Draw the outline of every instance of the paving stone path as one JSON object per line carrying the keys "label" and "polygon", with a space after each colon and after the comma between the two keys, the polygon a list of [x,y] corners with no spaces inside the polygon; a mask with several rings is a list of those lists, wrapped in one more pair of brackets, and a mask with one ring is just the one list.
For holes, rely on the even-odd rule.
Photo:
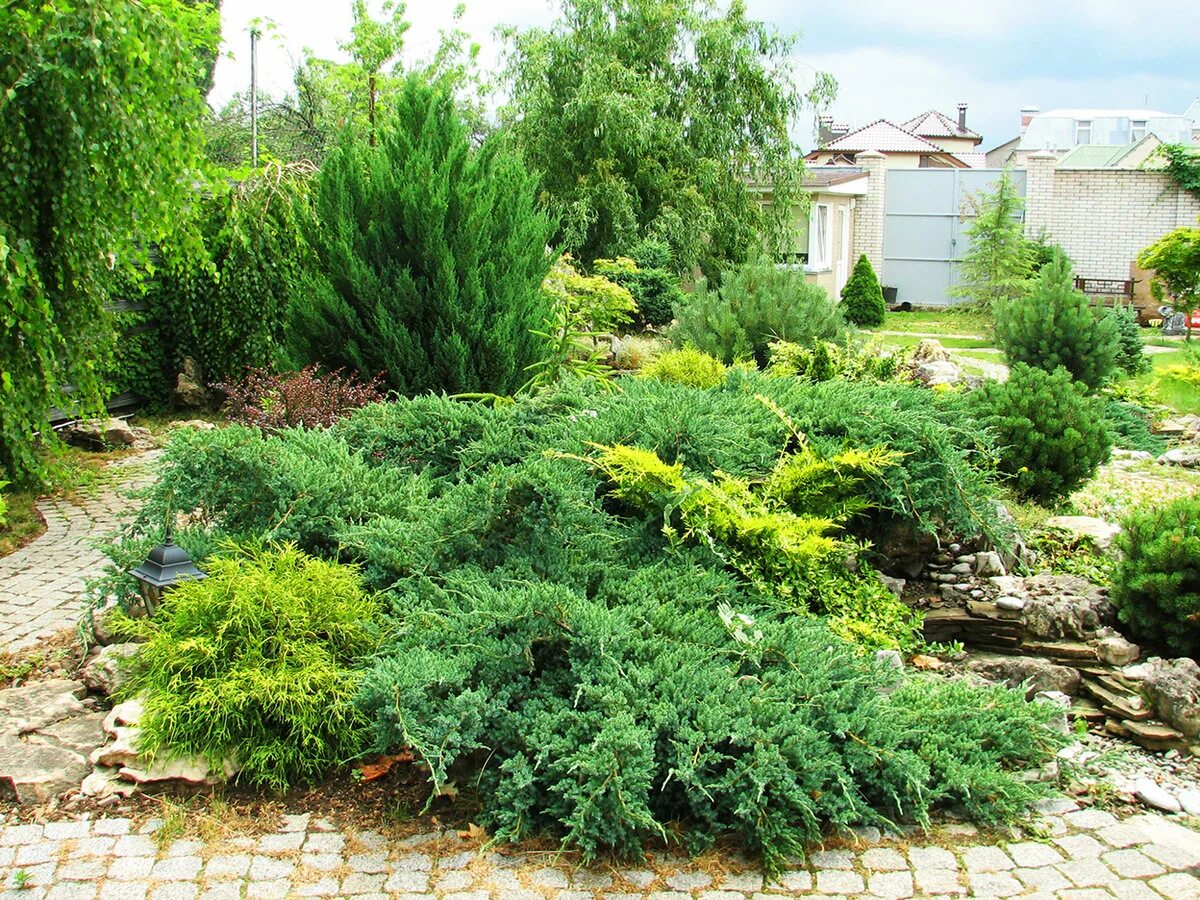
{"label": "paving stone path", "polygon": [[1072,801],[1052,801],[1032,836],[985,844],[969,826],[940,832],[939,843],[866,834],[856,848],[815,851],[776,881],[767,883],[754,867],[721,865],[711,853],[700,863],[680,857],[653,857],[645,866],[574,868],[548,853],[480,851],[453,832],[428,832],[393,840],[373,832],[340,830],[311,814],[286,814],[259,835],[232,828],[215,837],[162,839],[159,819],[139,824],[120,818],[0,826],[0,884],[22,900],[61,898],[83,900],[221,900],[225,898],[331,897],[472,900],[748,900],[787,896],[892,900],[911,897],[1019,897],[1067,900],[1180,900],[1200,897],[1200,834],[1152,813],[1119,820],[1107,812],[1077,808]]}
{"label": "paving stone path", "polygon": [[121,470],[112,482],[78,504],[59,498],[42,498],[37,506],[47,523],[47,531],[27,546],[0,559],[0,650],[15,651],[35,645],[39,640],[62,630],[74,627],[80,618],[84,579],[98,574],[106,559],[94,544],[117,527],[119,514],[130,508],[130,501],[125,495],[128,490],[145,485],[151,480],[149,463],[158,456],[158,450],[112,461],[109,467]]}

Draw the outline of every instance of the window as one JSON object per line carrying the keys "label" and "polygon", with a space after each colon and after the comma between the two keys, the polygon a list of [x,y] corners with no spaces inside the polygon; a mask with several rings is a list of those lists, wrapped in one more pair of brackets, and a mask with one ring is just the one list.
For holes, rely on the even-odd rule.
{"label": "window", "polygon": [[808,260],[808,270],[813,271],[823,271],[829,269],[832,252],[829,208],[828,204],[814,204],[810,216]]}
{"label": "window", "polygon": [[1135,142],[1141,140],[1146,136],[1147,128],[1147,120],[1132,120],[1130,138],[1131,142]]}
{"label": "window", "polygon": [[1091,144],[1092,140],[1092,120],[1076,120],[1076,145],[1082,145]]}

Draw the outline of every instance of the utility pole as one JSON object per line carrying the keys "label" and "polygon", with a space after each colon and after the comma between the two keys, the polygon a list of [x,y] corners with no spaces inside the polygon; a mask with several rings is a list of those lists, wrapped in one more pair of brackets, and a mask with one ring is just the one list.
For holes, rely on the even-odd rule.
{"label": "utility pole", "polygon": [[250,56],[251,74],[251,146],[252,166],[256,168],[258,164],[258,115],[257,66],[256,61],[259,30],[257,26],[252,26],[250,30],[250,40],[251,52]]}

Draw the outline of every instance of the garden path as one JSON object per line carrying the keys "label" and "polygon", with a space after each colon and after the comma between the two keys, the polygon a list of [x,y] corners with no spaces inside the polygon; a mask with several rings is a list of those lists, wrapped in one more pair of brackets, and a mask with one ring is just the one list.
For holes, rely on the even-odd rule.
{"label": "garden path", "polygon": [[0,559],[0,651],[16,651],[33,646],[40,640],[75,626],[80,617],[85,578],[97,575],[107,558],[95,545],[117,527],[119,514],[131,506],[126,492],[151,482],[149,464],[160,452],[151,451],[112,461],[107,468],[114,470],[110,479],[91,496],[81,498],[78,503],[62,498],[46,497],[38,501],[38,509],[46,521],[46,532],[23,548]]}
{"label": "garden path", "polygon": [[121,818],[0,825],[0,891],[23,884],[13,897],[100,900],[339,897],[469,900],[755,900],[784,896],[886,898],[950,896],[1048,898],[1063,900],[1177,900],[1200,897],[1200,834],[1154,813],[1121,820],[1104,811],[1078,808],[1072,800],[1045,802],[1035,836],[1014,834],[1005,840],[985,839],[970,826],[947,826],[931,838],[888,839],[867,828],[856,846],[812,852],[774,882],[765,883],[759,870],[726,854],[710,853],[698,860],[654,854],[642,865],[575,868],[552,852],[483,851],[453,831],[416,833],[404,838],[340,828],[305,811],[250,825],[191,815],[187,823]]}

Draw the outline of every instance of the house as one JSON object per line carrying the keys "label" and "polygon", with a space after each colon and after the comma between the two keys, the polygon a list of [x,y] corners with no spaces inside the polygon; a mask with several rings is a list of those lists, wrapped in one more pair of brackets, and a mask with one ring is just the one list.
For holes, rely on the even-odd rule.
{"label": "house", "polygon": [[982,166],[985,156],[976,149],[983,138],[966,126],[967,104],[959,104],[957,121],[932,108],[898,125],[886,119],[881,119],[854,130],[842,125],[834,126],[830,116],[819,118],[819,147],[804,157],[811,167],[834,165],[854,165],[857,154],[869,150],[885,154],[887,168],[964,168]]}
{"label": "house", "polygon": [[1193,143],[1194,122],[1188,115],[1145,109],[1055,109],[1043,112],[1036,107],[1024,107],[1021,111],[1021,130],[1020,135],[986,152],[987,166],[997,168],[1007,165],[1023,166],[1030,155],[1047,151],[1063,157],[1077,147],[1090,145],[1125,146],[1136,144],[1151,133],[1164,143]]}
{"label": "house", "polygon": [[1129,144],[1110,145],[1100,144],[1081,145],[1068,152],[1058,160],[1059,170],[1108,168],[1123,169],[1160,168],[1165,166],[1165,161],[1154,159],[1154,152],[1163,143],[1155,134],[1148,134],[1140,140]]}
{"label": "house", "polygon": [[1197,97],[1184,112],[1184,116],[1192,121],[1192,143],[1200,144],[1200,97]]}

